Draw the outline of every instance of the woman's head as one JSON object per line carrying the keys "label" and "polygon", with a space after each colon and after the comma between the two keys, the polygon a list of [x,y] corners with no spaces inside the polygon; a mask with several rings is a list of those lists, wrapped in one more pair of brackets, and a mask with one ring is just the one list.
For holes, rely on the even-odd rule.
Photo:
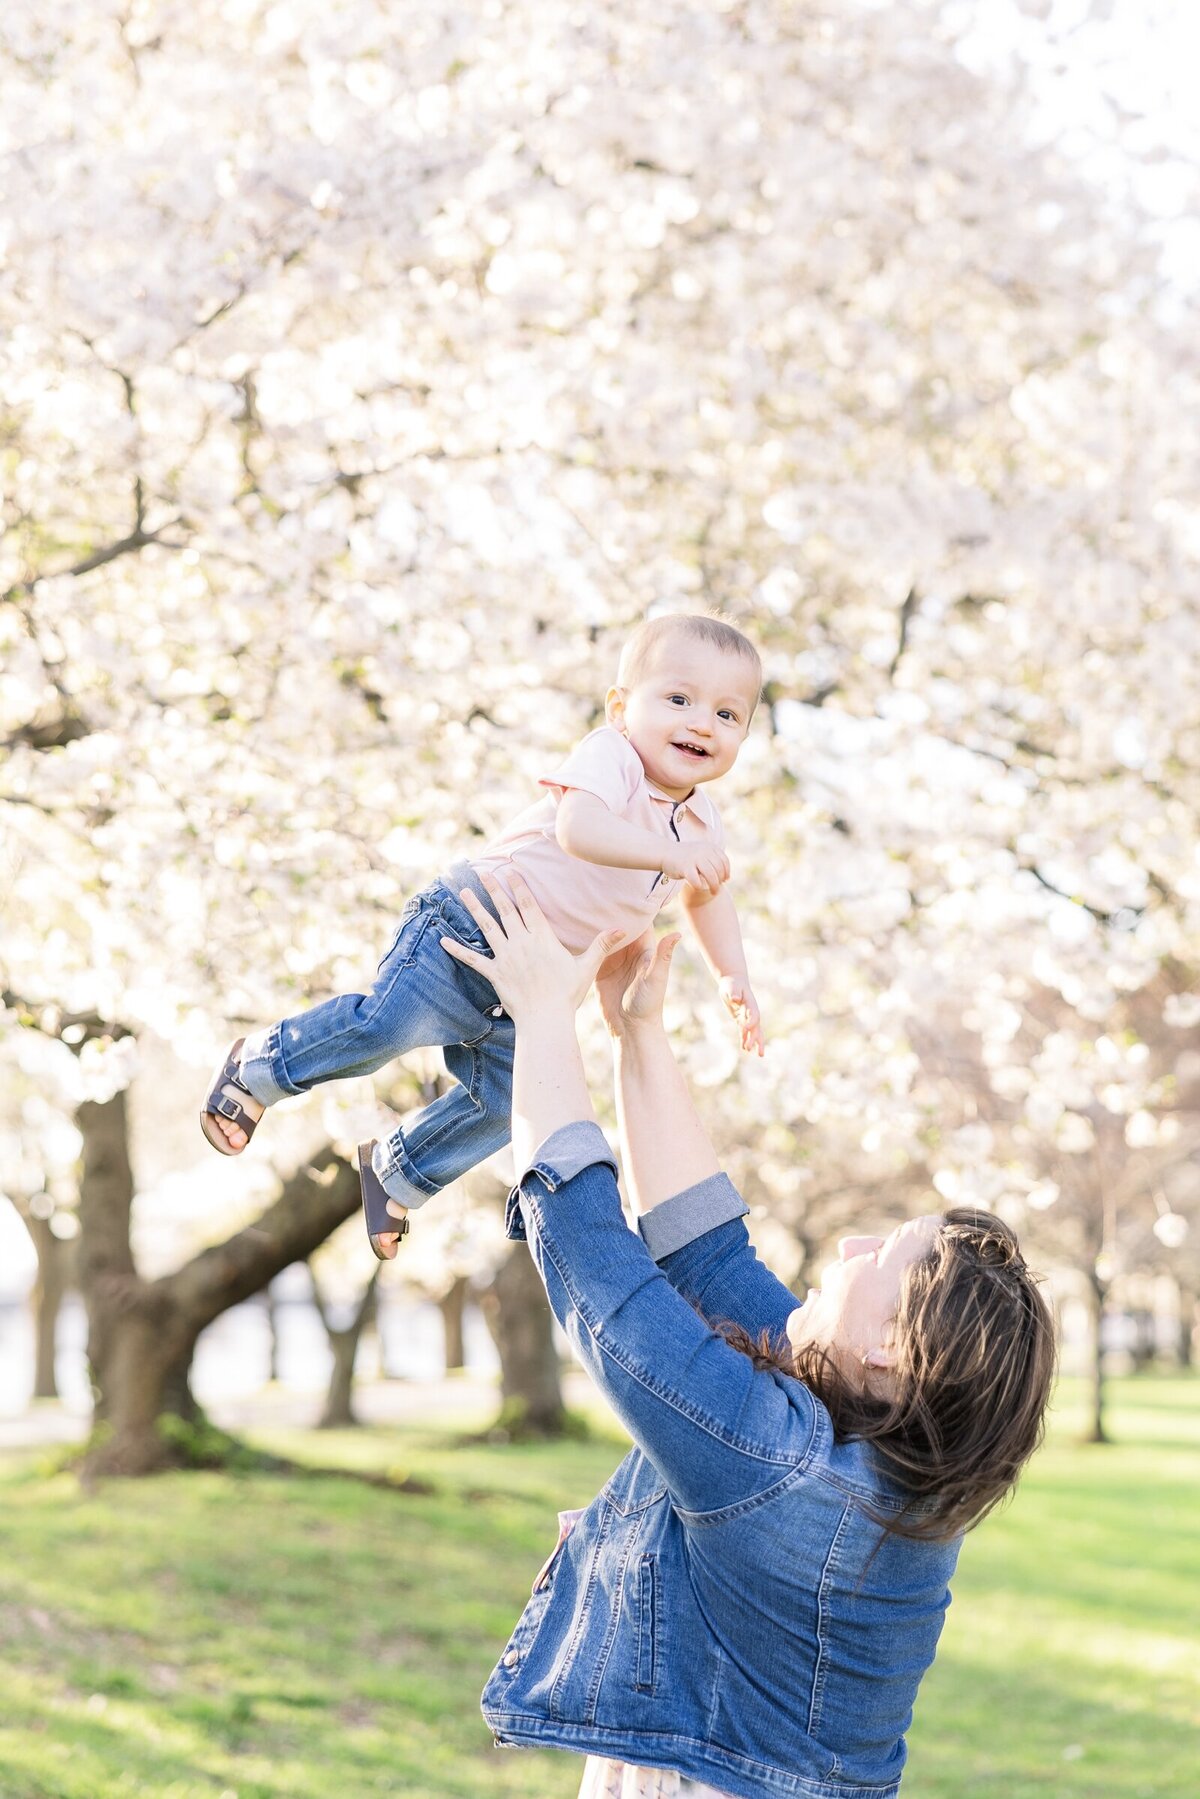
{"label": "woman's head", "polygon": [[886,1236],[850,1236],[839,1240],[837,1258],[823,1270],[818,1287],[809,1289],[804,1304],[788,1319],[788,1335],[794,1349],[817,1346],[846,1365],[884,1371],[895,1361],[895,1326],[908,1268],[930,1254],[943,1221],[940,1215],[930,1214],[904,1222]]}
{"label": "woman's head", "polygon": [[829,1407],[837,1436],[870,1439],[899,1482],[920,1502],[900,1526],[909,1534],[944,1537],[971,1527],[1012,1489],[1022,1466],[1039,1443],[1056,1360],[1052,1317],[1010,1228],[989,1212],[962,1208],[910,1221],[885,1238],[845,1239],[837,1262],[788,1325],[795,1371]]}

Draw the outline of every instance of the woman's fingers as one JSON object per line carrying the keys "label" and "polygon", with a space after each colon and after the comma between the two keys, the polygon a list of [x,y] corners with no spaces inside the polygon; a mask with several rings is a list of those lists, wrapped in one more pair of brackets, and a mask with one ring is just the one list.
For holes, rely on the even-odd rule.
{"label": "woman's fingers", "polygon": [[[506,936],[511,935],[512,928],[519,924],[528,930],[533,916],[542,917],[532,894],[523,880],[514,870],[510,875],[511,891],[489,873],[480,870],[479,878],[493,903],[499,918],[499,927]],[[489,942],[494,942],[494,936],[488,933],[489,924],[493,934],[497,928],[497,921],[471,889],[463,889],[460,895],[484,930]]]}
{"label": "woman's fingers", "polygon": [[494,957],[484,957],[478,952],[463,945],[450,936],[441,936],[439,940],[441,947],[455,959],[486,973],[494,967]]}
{"label": "woman's fingers", "polygon": [[480,928],[487,942],[493,945],[497,931],[503,934],[503,926],[497,923],[497,919],[480,900],[477,894],[471,888],[462,888],[458,896]]}
{"label": "woman's fingers", "polygon": [[[527,930],[542,929],[549,929],[544,916],[531,890],[521,875],[514,869],[510,876],[512,910]],[[498,894],[500,890],[499,883],[494,883]]]}
{"label": "woman's fingers", "polygon": [[674,951],[681,939],[681,933],[670,933],[656,944],[647,975],[658,980],[664,990],[666,985]]}
{"label": "woman's fingers", "polygon": [[654,944],[650,963],[650,967],[665,971],[669,966],[674,951],[681,939],[681,933],[672,932],[660,939]]}
{"label": "woman's fingers", "polygon": [[677,931],[660,938],[653,948],[640,957],[637,967],[631,972],[630,983],[624,992],[624,1003],[631,1016],[645,1016],[656,1011],[662,1011],[675,945],[681,938]]}
{"label": "woman's fingers", "polygon": [[600,934],[574,959],[584,991],[595,981],[606,958],[610,956],[620,942],[622,933],[618,930]]}

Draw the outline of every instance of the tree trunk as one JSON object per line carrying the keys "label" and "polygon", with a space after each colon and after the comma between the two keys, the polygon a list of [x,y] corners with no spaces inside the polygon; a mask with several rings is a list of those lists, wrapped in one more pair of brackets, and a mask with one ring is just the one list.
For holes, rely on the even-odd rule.
{"label": "tree trunk", "polygon": [[1093,1325],[1092,1337],[1093,1351],[1090,1380],[1091,1398],[1091,1420],[1084,1441],[1103,1445],[1110,1441],[1105,1428],[1104,1417],[1105,1390],[1103,1364],[1103,1325],[1105,1314],[1107,1286],[1092,1269],[1088,1277],[1092,1301]]}
{"label": "tree trunk", "polygon": [[1200,1315],[1200,1304],[1194,1294],[1181,1287],[1179,1293],[1178,1360],[1180,1369],[1186,1372],[1192,1369],[1194,1357],[1194,1331]]}
{"label": "tree trunk", "polygon": [[138,1277],[130,1248],[129,1225],[133,1194],[125,1093],[106,1102],[81,1104],[76,1116],[84,1143],[80,1198],[79,1279],[89,1320],[88,1353],[95,1405],[95,1431],[84,1458],[84,1474],[141,1474],[198,1460],[189,1432],[205,1425],[187,1379],[199,1333],[220,1314],[254,1294],[291,1262],[306,1259],[358,1205],[357,1172],[328,1149],[285,1181],[281,1197],[253,1223],[224,1242],[202,1252],[175,1273],[152,1283]]}
{"label": "tree trunk", "polygon": [[562,1395],[558,1357],[553,1337],[553,1318],[526,1243],[516,1243],[484,1297],[483,1310],[501,1362],[502,1408],[494,1428],[512,1437],[553,1437],[565,1433],[567,1417]]}
{"label": "tree trunk", "polygon": [[442,1317],[444,1337],[444,1366],[447,1373],[465,1367],[464,1316],[469,1287],[467,1276],[459,1276],[437,1303]]}
{"label": "tree trunk", "polygon": [[71,1282],[72,1244],[56,1236],[46,1218],[35,1215],[27,1201],[13,1201],[29,1234],[37,1259],[37,1273],[31,1296],[35,1343],[35,1367],[32,1398],[37,1399],[58,1399],[55,1365],[57,1326],[63,1300]]}
{"label": "tree trunk", "polygon": [[263,1294],[268,1332],[268,1381],[273,1384],[278,1382],[281,1377],[280,1331],[279,1326],[279,1307],[274,1292],[273,1285],[269,1283],[265,1289]]}
{"label": "tree trunk", "polygon": [[362,1331],[376,1313],[377,1287],[382,1265],[378,1263],[348,1325],[343,1328],[333,1326],[329,1306],[310,1267],[314,1301],[326,1331],[333,1357],[333,1363],[324,1412],[319,1422],[319,1428],[355,1427],[360,1423],[353,1406],[353,1386],[356,1355]]}

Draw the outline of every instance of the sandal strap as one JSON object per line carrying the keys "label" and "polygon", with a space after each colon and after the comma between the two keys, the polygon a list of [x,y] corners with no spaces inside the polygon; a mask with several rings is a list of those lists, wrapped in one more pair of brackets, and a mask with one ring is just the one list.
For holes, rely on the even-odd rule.
{"label": "sandal strap", "polygon": [[258,1121],[252,1118],[244,1110],[238,1101],[226,1093],[222,1092],[214,1096],[208,1110],[236,1124],[248,1126],[251,1131]]}

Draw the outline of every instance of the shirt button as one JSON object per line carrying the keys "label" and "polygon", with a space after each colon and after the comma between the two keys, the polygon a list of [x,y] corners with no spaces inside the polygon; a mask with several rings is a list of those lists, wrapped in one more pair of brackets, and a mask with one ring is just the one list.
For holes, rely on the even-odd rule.
{"label": "shirt button", "polygon": [[514,1649],[508,1651],[503,1658],[503,1665],[508,1668],[513,1668],[518,1664],[519,1656],[517,1651]]}

